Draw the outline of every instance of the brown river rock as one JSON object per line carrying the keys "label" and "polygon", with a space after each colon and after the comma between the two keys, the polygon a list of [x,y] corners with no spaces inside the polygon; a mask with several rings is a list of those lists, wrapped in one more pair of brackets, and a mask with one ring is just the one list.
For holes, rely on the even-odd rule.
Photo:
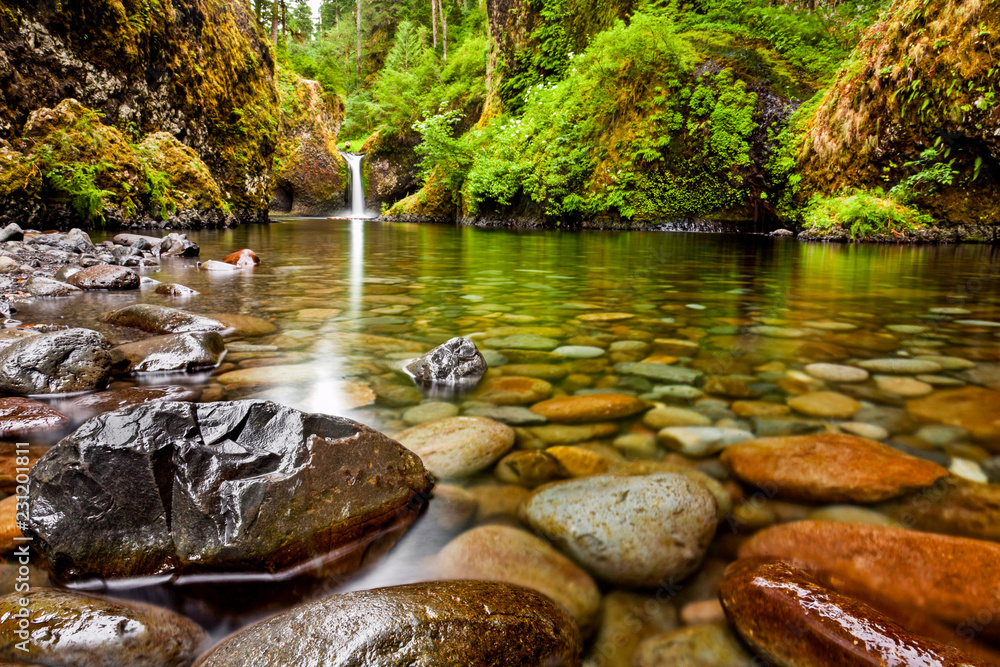
{"label": "brown river rock", "polygon": [[27,465],[18,465],[18,448],[15,443],[0,443],[0,492],[7,493],[14,493],[17,484],[16,480],[19,468],[30,468],[50,447],[33,445],[27,447]]}
{"label": "brown river rock", "polygon": [[961,653],[954,648],[914,634],[868,605],[819,584],[807,574],[784,563],[751,560],[738,561],[729,567],[720,585],[719,595],[727,616],[742,637],[760,656],[780,665],[836,665],[840,667],[880,667],[888,665],[937,665],[979,667],[994,664]]}
{"label": "brown river rock", "polygon": [[939,481],[932,487],[881,504],[877,509],[907,527],[926,531],[1000,542],[1000,485],[976,482],[953,475]]}
{"label": "brown river rock", "polygon": [[908,401],[906,406],[909,413],[923,420],[967,428],[977,440],[996,452],[1000,449],[1000,391],[971,386],[958,389],[939,391],[925,398]]}
{"label": "brown river rock", "polygon": [[[175,613],[154,606],[53,589],[33,589],[29,592],[14,593],[0,598],[0,658],[49,665],[84,667],[126,666],[131,667],[178,667],[190,664],[205,642],[206,634],[196,623]],[[17,623],[9,618],[22,608],[22,600],[27,602],[29,614],[28,631],[31,637],[26,652],[16,646],[22,640],[14,633]]]}
{"label": "brown river rock", "polygon": [[822,502],[851,502],[870,503],[889,499],[930,485],[949,474],[946,469],[936,464],[904,454],[873,440],[843,434],[816,434],[800,436],[762,438],[730,446],[722,453],[722,459],[739,479],[764,489],[778,496],[795,500]]}
{"label": "brown river rock", "polygon": [[1000,545],[982,541],[880,526],[816,521],[799,521],[765,529],[742,544],[738,553],[741,558],[757,557],[783,560],[807,571],[840,592],[864,599],[879,599],[892,606],[916,611],[956,628],[957,634],[1000,639]]}
{"label": "brown river rock", "polygon": [[199,659],[198,667],[284,667],[291,665],[390,667],[401,665],[451,665],[467,667],[570,667],[580,665],[580,634],[570,616],[547,598],[532,590],[503,583],[471,581],[434,582],[354,592],[327,598],[299,606],[232,635]]}
{"label": "brown river rock", "polygon": [[0,438],[18,438],[39,432],[57,429],[67,425],[69,420],[59,412],[47,404],[26,398],[14,397],[0,398]]}
{"label": "brown river rock", "polygon": [[594,626],[601,603],[601,594],[593,579],[579,567],[542,539],[526,531],[503,525],[478,526],[463,533],[447,544],[434,559],[434,576],[443,579],[467,579],[505,582],[536,590],[561,605],[587,634]]}
{"label": "brown river rock", "polygon": [[646,409],[649,405],[641,399],[622,394],[607,393],[557,397],[532,405],[531,411],[543,416],[553,422],[572,423],[615,420],[633,415]]}
{"label": "brown river rock", "polygon": [[238,267],[251,267],[261,263],[258,256],[252,249],[244,249],[234,252],[226,256],[221,262],[232,264]]}

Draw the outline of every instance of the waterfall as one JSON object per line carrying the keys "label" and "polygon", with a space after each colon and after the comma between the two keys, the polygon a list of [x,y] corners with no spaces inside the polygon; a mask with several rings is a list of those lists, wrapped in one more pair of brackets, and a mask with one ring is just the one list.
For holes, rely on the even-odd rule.
{"label": "waterfall", "polygon": [[351,191],[351,210],[350,217],[355,218],[359,218],[368,217],[365,207],[364,187],[363,185],[361,165],[364,155],[345,152],[340,152],[348,164],[350,169]]}

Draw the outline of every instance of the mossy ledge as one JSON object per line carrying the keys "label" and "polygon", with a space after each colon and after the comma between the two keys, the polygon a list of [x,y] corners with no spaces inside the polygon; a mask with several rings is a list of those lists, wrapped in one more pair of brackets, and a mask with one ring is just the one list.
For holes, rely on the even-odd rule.
{"label": "mossy ledge", "polygon": [[[37,2],[33,0],[0,0],[0,16],[5,17],[0,44],[0,138],[7,141],[0,190],[8,204],[12,198],[27,202],[29,213],[19,221],[63,227],[83,223],[125,225],[197,226],[266,220],[273,182],[273,163],[279,125],[278,93],[274,84],[274,56],[246,0],[96,0],[88,2]],[[30,117],[44,110],[56,110],[67,98],[98,114],[93,123],[92,155],[54,156],[67,159],[57,171],[84,190],[93,182],[98,190],[113,191],[100,216],[78,216],[72,202],[49,198],[55,189],[52,174],[36,173],[40,137],[24,137]],[[166,147],[166,137],[145,143],[155,133],[167,133],[199,159],[191,168],[169,173],[170,188],[208,186],[173,199],[181,214],[155,210],[147,199],[168,186],[162,178],[145,193],[139,169],[143,154]],[[176,158],[191,158],[180,146],[174,146],[155,159],[145,159],[146,166],[168,166]],[[132,193],[101,185],[121,174]],[[206,173],[214,183],[214,189],[203,180]],[[19,214],[8,205],[5,216]],[[13,187],[23,175],[26,186]],[[145,144],[144,151],[125,149]]]}

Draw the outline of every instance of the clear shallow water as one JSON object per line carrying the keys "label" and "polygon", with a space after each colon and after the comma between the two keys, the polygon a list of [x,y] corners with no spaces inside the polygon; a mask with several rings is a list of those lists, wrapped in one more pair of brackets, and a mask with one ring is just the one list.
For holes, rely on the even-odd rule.
{"label": "clear shallow water", "polygon": [[[402,415],[423,398],[396,365],[456,335],[472,335],[483,350],[496,346],[518,375],[544,375],[558,392],[616,390],[653,397],[657,382],[615,374],[614,363],[640,361],[658,352],[654,339],[680,339],[697,344],[676,364],[695,367],[711,375],[754,375],[767,386],[763,398],[782,401],[783,391],[773,382],[815,361],[849,362],[870,357],[943,354],[974,358],[981,367],[1000,360],[989,355],[1000,346],[999,328],[987,324],[1000,321],[1000,250],[990,246],[866,247],[803,244],[789,239],[698,234],[516,231],[326,219],[294,219],[271,225],[189,233],[201,247],[201,260],[219,259],[239,248],[251,248],[262,258],[259,267],[231,275],[199,271],[195,260],[165,259],[160,270],[144,273],[160,281],[181,283],[201,293],[189,299],[168,298],[152,292],[89,293],[70,299],[43,300],[21,307],[17,316],[25,323],[60,323],[100,329],[117,342],[134,335],[98,324],[102,312],[140,301],[203,313],[239,313],[273,320],[277,333],[229,340],[231,351],[216,373],[143,377],[142,384],[201,384],[205,401],[262,396],[305,410],[348,416],[392,435],[409,426]],[[407,582],[426,572],[425,561],[456,533],[422,518],[387,556],[341,587],[356,589]],[[518,349],[488,342],[520,333],[539,335],[567,344],[607,347],[604,355],[586,362],[559,357],[546,350]],[[279,364],[263,385],[234,387],[217,381],[223,372]],[[900,406],[902,398],[878,390],[870,380],[856,397],[873,406]],[[145,596],[190,612],[183,600],[159,594]],[[620,434],[641,429],[639,418],[621,421]],[[372,388],[377,402],[364,406],[365,393],[350,381]],[[436,398],[467,408],[475,397]],[[465,485],[495,481],[487,474]],[[245,352],[245,344],[269,346]],[[645,456],[666,455],[663,448]]]}

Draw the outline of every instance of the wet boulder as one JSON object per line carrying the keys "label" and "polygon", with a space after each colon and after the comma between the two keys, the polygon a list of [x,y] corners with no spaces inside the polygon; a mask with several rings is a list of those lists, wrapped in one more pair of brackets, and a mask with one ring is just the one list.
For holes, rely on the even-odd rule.
{"label": "wet boulder", "polygon": [[226,256],[222,261],[225,263],[231,264],[241,268],[252,267],[260,263],[259,257],[253,250],[247,249],[242,249]]}
{"label": "wet boulder", "polygon": [[152,333],[160,334],[181,333],[199,331],[221,331],[230,327],[214,319],[194,314],[178,309],[148,304],[137,304],[106,313],[101,318],[103,322],[114,325],[133,327]]}
{"label": "wet boulder", "polygon": [[913,665],[920,664],[982,666],[994,664],[992,660],[983,660],[931,639],[915,634],[870,606],[819,584],[803,571],[779,562],[764,562],[751,559],[738,561],[729,567],[720,585],[719,596],[728,618],[743,638],[761,658],[778,665]]}
{"label": "wet boulder", "polygon": [[159,336],[117,346],[111,351],[116,367],[128,372],[161,372],[194,370],[215,367],[220,363],[225,351],[225,344],[221,336],[215,331],[200,331]]}
{"label": "wet boulder", "polygon": [[165,296],[186,298],[198,295],[200,293],[193,289],[183,285],[175,283],[164,283],[156,286],[155,291],[157,293]]}
{"label": "wet boulder", "polygon": [[99,289],[114,290],[124,290],[137,289],[140,284],[140,278],[136,272],[126,267],[107,265],[96,265],[81,270],[68,277],[67,282],[71,285],[84,290],[95,290]]}
{"label": "wet boulder", "polygon": [[417,384],[426,385],[465,385],[470,388],[476,385],[485,373],[488,367],[484,358],[474,343],[466,338],[457,337],[451,339],[422,356],[408,363],[405,369],[414,379]]}
{"label": "wet boulder", "polygon": [[537,592],[511,584],[470,581],[427,583],[353,592],[308,603],[250,627],[226,639],[199,660],[199,667],[314,665],[364,665],[372,667],[403,665],[463,665],[469,667],[566,667],[579,665],[580,635],[573,620],[561,608]]}
{"label": "wet boulder", "polygon": [[0,350],[0,392],[17,395],[53,394],[89,391],[103,386],[110,376],[112,361],[107,340],[98,332],[81,328],[60,330],[24,337]]}
{"label": "wet boulder", "polygon": [[161,238],[128,233],[121,233],[114,236],[113,243],[117,245],[132,247],[141,250],[150,250],[161,242]]}
{"label": "wet boulder", "polygon": [[45,246],[73,254],[81,254],[94,251],[95,247],[88,234],[77,227],[65,233],[57,233],[31,234],[25,238],[24,243],[29,246]]}
{"label": "wet boulder", "polygon": [[0,399],[0,438],[15,438],[62,428],[68,424],[69,420],[57,410],[45,403],[21,397],[6,397]]}
{"label": "wet boulder", "polygon": [[195,243],[189,240],[185,234],[171,233],[159,240],[158,244],[154,247],[154,251],[161,256],[192,257],[197,257],[200,253],[200,247]]}
{"label": "wet boulder", "polygon": [[81,289],[71,284],[48,278],[36,276],[29,279],[25,285],[24,290],[32,295],[36,297],[65,297],[80,293]]}
{"label": "wet boulder", "polygon": [[30,515],[24,528],[56,577],[64,582],[92,576],[114,578],[189,572],[279,573],[318,557],[324,564],[324,575],[344,574],[360,567],[369,546],[401,533],[415,518],[433,483],[418,457],[384,435],[349,419],[300,412],[265,400],[197,404],[166,402],[131,407],[94,417],[51,449],[31,470],[29,484]]}
{"label": "wet boulder", "polygon": [[[122,602],[101,597],[53,589],[34,589],[0,597],[0,617],[5,619],[0,630],[0,659],[49,665],[71,665],[75,667],[102,667],[106,665],[129,665],[133,667],[172,667],[190,664],[206,641],[207,635],[195,622],[167,610],[146,604]],[[28,610],[26,629],[29,637],[26,641],[15,633],[22,628],[14,618],[24,607]]]}
{"label": "wet boulder", "polygon": [[10,241],[19,241],[23,239],[24,233],[21,227],[16,223],[10,223],[0,230],[0,243]]}

